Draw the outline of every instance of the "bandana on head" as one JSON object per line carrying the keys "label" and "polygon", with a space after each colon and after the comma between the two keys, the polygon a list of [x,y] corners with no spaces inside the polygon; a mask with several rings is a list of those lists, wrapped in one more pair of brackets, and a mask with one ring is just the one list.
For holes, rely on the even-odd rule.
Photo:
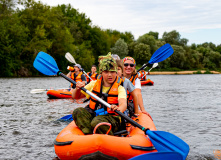
{"label": "bandana on head", "polygon": [[98,58],[99,64],[99,72],[101,73],[103,71],[113,71],[117,72],[117,64],[115,60],[111,55],[111,52],[110,52],[106,55],[108,56],[99,56],[99,60]]}
{"label": "bandana on head", "polygon": [[136,66],[136,64],[135,60],[131,57],[125,57],[123,60],[124,63],[126,60],[131,60]]}

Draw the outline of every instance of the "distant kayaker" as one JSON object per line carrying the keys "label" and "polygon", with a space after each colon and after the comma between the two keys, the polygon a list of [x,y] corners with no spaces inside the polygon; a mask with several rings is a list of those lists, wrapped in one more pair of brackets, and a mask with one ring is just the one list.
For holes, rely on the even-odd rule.
{"label": "distant kayaker", "polygon": [[[87,80],[85,76],[82,72],[81,69],[82,69],[80,64],[76,64],[75,66],[74,64],[74,71],[70,71],[67,75],[67,77],[71,78],[72,79],[77,82],[82,82],[86,84],[87,84]],[[73,88],[74,88],[72,83],[71,86]]]}
{"label": "distant kayaker", "polygon": [[[136,115],[137,117],[138,113],[138,100],[137,96],[135,92],[135,87],[131,82],[130,80],[124,77],[123,78],[123,73],[124,69],[122,60],[116,60],[116,62],[118,66],[118,76],[121,77],[121,78],[123,82],[123,87],[124,87],[127,94],[127,108],[129,112],[129,116],[132,117],[130,116]],[[131,102],[129,102],[129,98],[131,94],[133,101],[131,105]]]}
{"label": "distant kayaker", "polygon": [[[130,80],[135,87],[135,91],[138,98],[138,104],[142,112],[143,113],[148,114],[148,113],[145,109],[144,107],[143,100],[141,92],[141,83],[135,68],[136,64],[135,60],[131,57],[126,57],[123,59],[124,67],[124,76]],[[130,96],[129,99],[129,101],[132,101],[132,96]]]}
{"label": "distant kayaker", "polygon": [[138,76],[141,81],[145,81],[146,79],[146,75],[148,73],[144,70],[142,70],[138,72]]}
{"label": "distant kayaker", "polygon": [[[91,72],[88,72],[87,75],[88,75],[87,78],[87,83],[90,83],[91,79],[94,80],[93,81],[97,80],[98,74],[97,72],[96,74],[97,68],[97,66],[96,65],[92,65],[91,70]],[[89,78],[88,76],[92,77],[90,78],[92,79]]]}
{"label": "distant kayaker", "polygon": [[[87,85],[85,86],[85,83],[77,82],[76,89],[73,90],[72,95],[73,98],[76,99],[82,98],[86,96],[90,100],[89,104],[84,108],[80,107],[74,110],[72,115],[75,122],[77,126],[81,129],[84,134],[92,134],[93,130],[97,124],[99,124],[102,122],[109,122],[112,126],[111,131],[107,134],[112,135],[120,129],[122,121],[121,117],[113,111],[117,109],[123,113],[127,109],[126,93],[124,87],[120,85],[122,81],[117,75],[117,66],[116,62],[112,57],[110,53],[106,56],[99,56],[99,70],[100,74],[96,81],[92,81]],[[86,86],[85,88],[104,100],[111,105],[111,109],[107,108],[97,101],[97,100],[80,90],[80,88]],[[106,134],[110,127],[106,125],[102,125],[97,129],[96,133],[102,134]],[[109,114],[95,116],[95,114],[98,109],[102,110],[103,107]]]}

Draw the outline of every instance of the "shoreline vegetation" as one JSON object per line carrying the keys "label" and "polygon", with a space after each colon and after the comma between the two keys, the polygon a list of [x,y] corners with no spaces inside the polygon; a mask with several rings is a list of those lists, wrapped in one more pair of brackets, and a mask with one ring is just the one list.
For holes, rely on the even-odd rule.
{"label": "shoreline vegetation", "polygon": [[198,71],[160,71],[150,72],[150,75],[186,75],[190,74],[188,75],[193,74],[221,74],[221,72],[215,71],[208,71],[204,70],[200,70]]}
{"label": "shoreline vegetation", "polygon": [[[133,57],[140,66],[148,62],[156,50],[167,43],[169,43],[175,52],[165,60],[160,62],[160,68],[154,71],[169,71],[155,74],[194,74],[191,72],[179,72],[181,71],[194,70],[198,74],[202,74],[201,70],[207,70],[205,74],[211,74],[211,71],[217,71],[221,72],[221,44],[217,45],[211,42],[207,42],[200,44],[194,44],[188,45],[188,39],[182,38],[179,32],[175,30],[165,32],[160,37],[158,32],[148,30],[142,35],[135,39],[134,35],[129,31],[121,32],[115,29],[104,29],[92,23],[90,16],[80,12],[77,8],[73,8],[70,4],[63,4],[56,6],[49,6],[35,0],[25,1],[6,1],[0,1],[0,33],[1,37],[0,44],[1,48],[0,53],[0,69],[1,67],[0,77],[22,77],[43,76],[32,66],[38,52],[42,51],[54,57],[60,70],[66,71],[71,63],[65,59],[65,53],[69,52],[74,58],[77,63],[86,71],[90,71],[92,65],[98,65],[98,59],[100,55],[105,55],[110,52],[118,55],[121,59],[127,56]],[[19,5],[19,8],[15,8]],[[155,72],[149,73],[154,74]]]}

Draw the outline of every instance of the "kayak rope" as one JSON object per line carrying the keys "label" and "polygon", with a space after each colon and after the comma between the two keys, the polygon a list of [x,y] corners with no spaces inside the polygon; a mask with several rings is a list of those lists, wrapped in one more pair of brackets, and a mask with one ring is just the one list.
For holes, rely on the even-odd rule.
{"label": "kayak rope", "polygon": [[109,129],[106,133],[107,136],[110,131],[111,131],[112,125],[110,123],[106,122],[102,122],[100,123],[99,123],[94,127],[93,134],[96,134],[96,131],[98,127],[102,125],[107,125],[111,127]]}

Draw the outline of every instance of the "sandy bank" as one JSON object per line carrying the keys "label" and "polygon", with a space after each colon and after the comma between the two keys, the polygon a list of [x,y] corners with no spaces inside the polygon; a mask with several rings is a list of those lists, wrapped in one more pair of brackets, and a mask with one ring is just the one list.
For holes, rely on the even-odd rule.
{"label": "sandy bank", "polygon": [[[172,75],[177,74],[181,75],[190,74],[195,74],[193,73],[198,71],[176,71],[178,72],[174,71],[164,71],[162,72],[159,71],[155,72],[150,72],[150,75]],[[214,74],[221,74],[220,72],[214,71],[209,71],[212,72]],[[201,73],[207,72],[205,70],[201,70]]]}

